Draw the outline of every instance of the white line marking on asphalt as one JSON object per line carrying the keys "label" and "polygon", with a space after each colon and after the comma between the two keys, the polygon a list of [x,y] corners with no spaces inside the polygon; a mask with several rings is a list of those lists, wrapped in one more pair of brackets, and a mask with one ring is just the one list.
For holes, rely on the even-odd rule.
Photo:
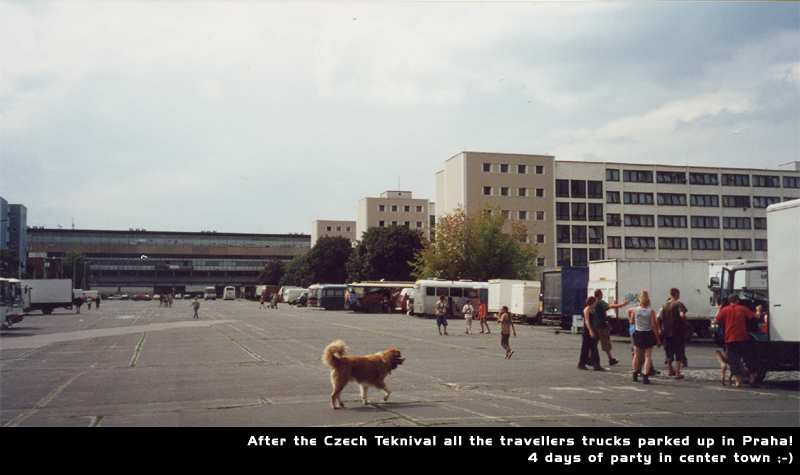
{"label": "white line marking on asphalt", "polygon": [[549,389],[553,391],[567,391],[582,392],[586,392],[592,394],[602,394],[602,391],[593,390],[585,388],[575,387],[550,387]]}
{"label": "white line marking on asphalt", "polygon": [[137,364],[141,354],[146,337],[147,333],[143,333],[134,349],[134,353],[133,353],[129,362],[129,367],[133,368]]}

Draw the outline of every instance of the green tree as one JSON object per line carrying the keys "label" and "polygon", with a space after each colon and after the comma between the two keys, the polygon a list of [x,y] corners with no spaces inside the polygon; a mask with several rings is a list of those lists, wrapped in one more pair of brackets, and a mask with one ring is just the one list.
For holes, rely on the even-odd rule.
{"label": "green tree", "polygon": [[309,274],[313,283],[325,283],[338,284],[345,283],[347,276],[346,264],[353,251],[351,243],[349,239],[342,237],[321,237],[307,255],[308,268]]}
{"label": "green tree", "polygon": [[412,265],[417,253],[423,249],[423,238],[419,232],[404,226],[392,226],[384,228],[376,227],[371,228],[363,234],[362,239],[358,245],[353,251],[347,264],[348,276],[350,281],[365,280],[371,280],[406,281],[411,280]]}
{"label": "green tree", "polygon": [[436,228],[436,241],[427,244],[419,254],[414,264],[415,273],[418,278],[438,277],[451,280],[464,279],[483,281],[496,278],[529,279],[535,274],[538,250],[535,246],[525,243],[527,228],[524,223],[518,222],[507,223],[497,209],[494,213],[488,209],[469,215],[460,209],[441,219]]}
{"label": "green tree", "polygon": [[259,284],[278,285],[286,272],[286,266],[283,261],[271,260],[266,263],[263,271],[259,274],[258,279]]}
{"label": "green tree", "polygon": [[279,285],[284,286],[291,286],[308,287],[312,282],[312,277],[309,272],[307,254],[303,254],[295,257],[290,261],[286,267],[285,272],[279,280]]}

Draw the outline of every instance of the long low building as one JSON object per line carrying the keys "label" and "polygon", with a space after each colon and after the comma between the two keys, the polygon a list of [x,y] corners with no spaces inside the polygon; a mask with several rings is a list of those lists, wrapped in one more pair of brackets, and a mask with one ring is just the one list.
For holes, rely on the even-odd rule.
{"label": "long low building", "polygon": [[71,254],[80,254],[83,258],[81,266],[85,266],[85,279],[77,285],[110,293],[141,291],[164,292],[198,292],[209,286],[220,288],[227,286],[253,288],[268,261],[287,261],[308,251],[311,237],[306,234],[253,234],[202,232],[172,232],[137,230],[122,231],[110,230],[87,230],[28,228],[30,269],[32,276],[54,278],[64,276],[65,259]]}

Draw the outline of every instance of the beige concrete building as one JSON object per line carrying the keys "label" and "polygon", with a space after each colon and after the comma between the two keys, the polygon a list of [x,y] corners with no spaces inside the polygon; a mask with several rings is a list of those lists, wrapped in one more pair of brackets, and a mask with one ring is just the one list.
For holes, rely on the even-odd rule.
{"label": "beige concrete building", "polygon": [[486,208],[502,213],[507,219],[525,222],[528,230],[528,242],[539,244],[539,266],[555,266],[554,223],[554,156],[473,152],[466,151],[455,155],[446,161],[444,169],[436,173],[436,212],[437,220],[459,208],[464,209],[468,214]]}
{"label": "beige concrete building", "polygon": [[328,220],[316,220],[312,223],[311,242],[312,248],[320,237],[344,237],[348,239],[352,242],[356,242],[356,221]]}
{"label": "beige concrete building", "polygon": [[421,232],[426,238],[430,237],[429,233],[431,217],[431,203],[425,199],[414,198],[411,191],[390,191],[381,192],[380,197],[366,197],[359,200],[356,228],[356,237],[360,240],[364,232],[371,227],[405,226]]}
{"label": "beige concrete building", "polygon": [[555,161],[555,213],[556,261],[557,265],[586,265],[588,261],[600,259],[678,259],[701,260],[736,258],[767,258],[766,206],[780,201],[800,198],[800,162],[792,162],[786,169],[773,169],[677,166],[603,162]]}

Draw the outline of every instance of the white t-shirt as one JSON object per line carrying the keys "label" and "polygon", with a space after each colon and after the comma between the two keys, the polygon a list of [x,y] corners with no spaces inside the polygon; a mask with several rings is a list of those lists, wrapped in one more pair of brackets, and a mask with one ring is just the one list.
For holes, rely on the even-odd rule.
{"label": "white t-shirt", "polygon": [[467,319],[472,319],[475,311],[474,312],[474,308],[470,303],[466,303],[462,309],[462,313],[464,314],[464,318]]}

